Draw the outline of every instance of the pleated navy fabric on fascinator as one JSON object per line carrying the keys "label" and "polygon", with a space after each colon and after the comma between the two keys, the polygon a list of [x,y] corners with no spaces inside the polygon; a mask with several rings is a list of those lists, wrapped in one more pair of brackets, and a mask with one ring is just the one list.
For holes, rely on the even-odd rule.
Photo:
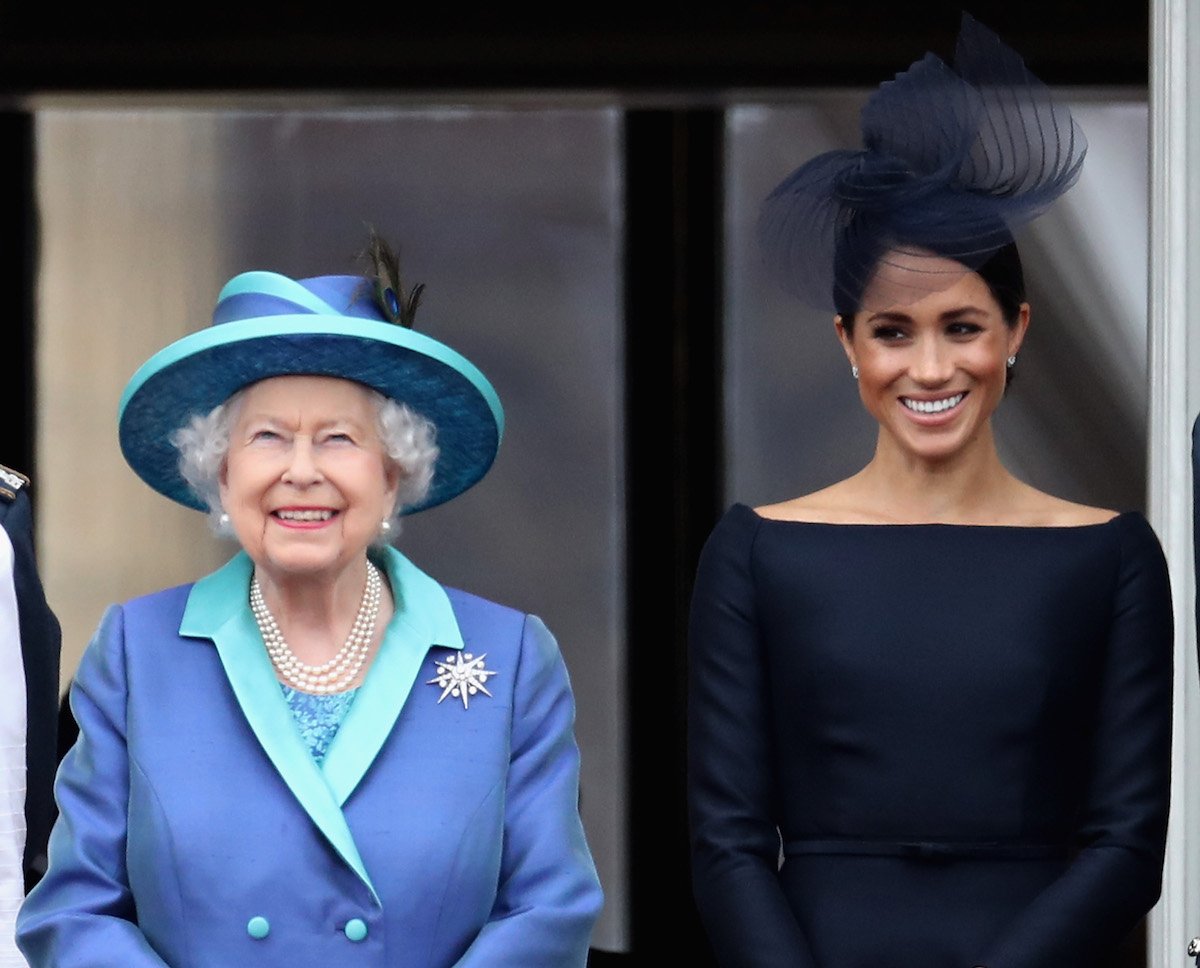
{"label": "pleated navy fabric on fascinator", "polygon": [[[759,240],[768,269],[784,288],[812,306],[838,313],[860,309],[864,291],[880,266],[903,268],[910,301],[955,282],[963,274],[946,259],[973,270],[1013,239],[1013,230],[1037,217],[1077,181],[1086,151],[1086,139],[1070,113],[1028,69],[1020,56],[969,14],[963,14],[952,68],[931,52],[876,90],[860,113],[862,149],[828,151],[809,160],[786,177],[765,199],[758,221]],[[886,300],[898,302],[897,291],[890,289]]]}

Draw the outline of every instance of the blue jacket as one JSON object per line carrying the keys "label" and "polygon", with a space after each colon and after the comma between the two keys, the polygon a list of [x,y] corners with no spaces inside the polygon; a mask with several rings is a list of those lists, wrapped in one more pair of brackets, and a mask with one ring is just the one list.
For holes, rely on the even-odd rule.
{"label": "blue jacket", "polygon": [[[590,933],[603,898],[578,814],[578,751],[573,735],[574,704],[565,667],[553,638],[539,619],[437,584],[391,548],[382,557],[397,606],[373,665],[321,767],[313,760],[286,706],[247,602],[251,563],[243,553],[205,579],[109,608],[80,665],[70,697],[81,735],[63,762],[55,785],[60,814],[51,837],[49,871],[25,902],[18,921],[18,943],[33,968],[108,965],[124,968],[419,966],[554,968],[585,965]],[[441,698],[435,662],[455,653],[486,654],[488,694]]]}

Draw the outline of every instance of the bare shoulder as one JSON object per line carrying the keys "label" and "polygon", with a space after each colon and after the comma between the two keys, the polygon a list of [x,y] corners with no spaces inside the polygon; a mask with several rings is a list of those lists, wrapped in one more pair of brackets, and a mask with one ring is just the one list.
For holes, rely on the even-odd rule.
{"label": "bare shoulder", "polygon": [[878,515],[863,510],[864,504],[853,477],[814,492],[781,502],[755,507],[755,512],[761,517],[773,520],[834,524],[879,523],[885,519]]}
{"label": "bare shoulder", "polygon": [[1047,527],[1072,527],[1104,524],[1119,516],[1120,512],[1109,508],[1088,505],[1070,501],[1027,486],[1016,511],[1024,524]]}

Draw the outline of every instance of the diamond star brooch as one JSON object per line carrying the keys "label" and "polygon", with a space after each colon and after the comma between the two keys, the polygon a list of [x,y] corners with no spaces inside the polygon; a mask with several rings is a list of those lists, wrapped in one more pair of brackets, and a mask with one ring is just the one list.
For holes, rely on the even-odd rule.
{"label": "diamond star brooch", "polygon": [[442,687],[442,692],[438,700],[439,704],[449,696],[461,699],[464,709],[469,708],[469,697],[481,692],[485,695],[492,696],[485,685],[488,678],[499,673],[484,667],[485,653],[475,657],[470,653],[452,652],[447,654],[444,660],[435,660],[438,675],[433,679],[427,680],[427,684]]}

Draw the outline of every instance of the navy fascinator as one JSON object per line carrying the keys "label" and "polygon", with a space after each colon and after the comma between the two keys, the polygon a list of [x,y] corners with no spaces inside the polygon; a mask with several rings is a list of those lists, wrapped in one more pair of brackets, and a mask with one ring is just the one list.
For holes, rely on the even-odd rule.
{"label": "navy fascinator", "polygon": [[879,88],[864,105],[860,118],[862,149],[828,151],[809,160],[786,177],[763,202],[757,228],[767,268],[786,290],[817,308],[843,313],[862,308],[865,289],[882,267],[896,266],[904,276],[906,297],[886,288],[886,303],[916,300],[961,278],[962,268],[974,270],[1013,239],[1013,230],[1037,217],[1077,181],[1086,151],[1086,139],[1070,113],[1026,67],[1022,58],[979,22],[964,12],[952,68],[931,52]]}

